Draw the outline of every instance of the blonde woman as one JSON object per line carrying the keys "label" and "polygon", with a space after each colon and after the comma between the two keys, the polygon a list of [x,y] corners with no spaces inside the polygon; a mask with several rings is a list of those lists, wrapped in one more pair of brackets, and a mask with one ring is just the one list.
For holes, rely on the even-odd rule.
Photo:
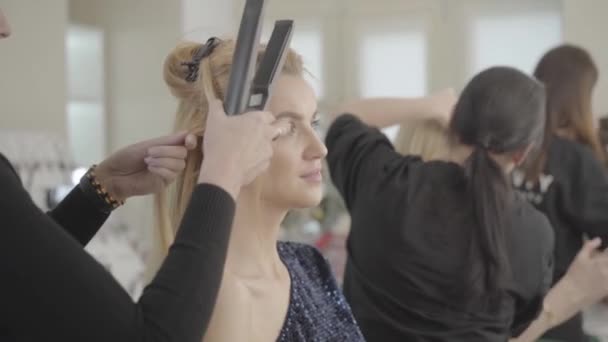
{"label": "blonde woman", "polygon": [[[290,131],[273,143],[274,153],[268,168],[248,186],[243,188],[236,200],[236,211],[220,290],[209,328],[204,338],[205,342],[242,341],[363,341],[362,336],[324,258],[312,247],[293,243],[277,242],[281,222],[290,209],[313,207],[322,199],[322,162],[327,152],[315,129],[317,122],[317,99],[311,87],[303,78],[304,71],[301,59],[294,51],[288,51],[282,72],[278,78],[267,109],[279,120],[288,123]],[[210,135],[218,133],[207,129],[204,125],[210,98],[225,96],[234,50],[234,42],[211,39],[207,44],[185,43],[178,46],[169,54],[164,67],[164,78],[171,92],[179,101],[175,121],[175,129],[195,132],[204,140]],[[159,213],[161,217],[161,231],[169,243],[183,212],[199,173],[199,166],[206,156],[194,150],[187,156],[185,171],[178,179],[174,191],[159,198]]]}
{"label": "blonde woman", "polygon": [[[207,136],[202,147],[206,156],[203,171],[193,180],[197,185],[172,247],[153,281],[148,285],[136,303],[104,267],[82,248],[100,228],[113,209],[129,197],[154,193],[173,181],[184,168],[187,151],[196,148],[196,137],[184,132],[135,144],[118,151],[92,169],[59,205],[47,215],[38,209],[22,185],[18,175],[0,151],[0,217],[2,236],[0,240],[0,341],[125,342],[166,341],[199,342],[210,320],[221,279],[236,198],[241,187],[265,168],[272,153],[271,140],[284,130],[269,113],[251,113],[235,118],[226,118],[221,106],[216,103],[207,120],[208,128],[215,133]],[[0,39],[8,37],[10,33],[6,19],[0,8]]]}

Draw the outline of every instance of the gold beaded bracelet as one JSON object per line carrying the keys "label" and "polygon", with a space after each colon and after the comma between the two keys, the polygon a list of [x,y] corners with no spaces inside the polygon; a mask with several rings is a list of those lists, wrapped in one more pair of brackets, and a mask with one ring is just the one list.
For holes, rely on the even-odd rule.
{"label": "gold beaded bracelet", "polygon": [[[96,198],[91,198],[99,205],[101,210],[105,212],[110,212],[119,207],[123,205],[126,202],[123,200],[117,200],[110,194],[108,192],[102,184],[97,180],[95,170],[98,165],[93,165],[82,178],[80,184],[81,188],[85,194],[89,194],[89,197],[94,197]],[[96,195],[94,196],[90,196],[90,194]]]}

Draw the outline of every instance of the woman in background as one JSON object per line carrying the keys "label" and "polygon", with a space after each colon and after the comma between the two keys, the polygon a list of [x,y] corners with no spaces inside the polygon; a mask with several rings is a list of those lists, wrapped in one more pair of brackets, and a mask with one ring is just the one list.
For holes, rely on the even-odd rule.
{"label": "woman in background", "polygon": [[[526,202],[514,196],[506,175],[524,159],[531,146],[543,131],[545,98],[543,85],[518,71],[510,68],[492,68],[479,73],[467,84],[452,113],[453,102],[440,104],[445,98],[407,99],[365,99],[345,105],[338,113],[345,113],[332,124],[327,135],[328,160],[333,181],[344,198],[353,221],[348,243],[349,256],[344,283],[344,292],[367,341],[391,342],[396,341],[502,342],[523,332],[541,310],[543,297],[548,290],[552,273],[553,233],[546,219]],[[423,161],[417,156],[399,154],[378,128],[394,125],[413,117],[449,120],[450,146],[449,161]]]}
{"label": "woman in background", "polygon": [[[598,71],[589,53],[578,47],[570,45],[564,45],[552,49],[543,56],[538,64],[534,73],[535,77],[545,85],[547,93],[546,116],[546,134],[538,152],[519,170],[513,173],[513,183],[531,202],[549,218],[556,236],[554,282],[559,281],[582,246],[585,237],[600,237],[606,246],[608,242],[608,179],[604,168],[605,154],[595,127],[592,109],[592,93],[598,78]],[[548,333],[547,337],[567,342],[586,342],[587,338],[583,331],[582,315],[578,314],[572,319]]]}
{"label": "woman in background", "polygon": [[[586,242],[564,276],[551,289],[545,297],[541,314],[523,333],[511,342],[534,342],[548,330],[571,318],[583,310],[596,303],[603,297],[608,295],[608,252],[599,252],[601,242],[598,238]],[[450,148],[447,127],[440,121],[432,119],[425,120],[407,120],[401,124],[399,133],[395,143],[395,150],[403,155],[418,155],[425,161],[447,158]]]}

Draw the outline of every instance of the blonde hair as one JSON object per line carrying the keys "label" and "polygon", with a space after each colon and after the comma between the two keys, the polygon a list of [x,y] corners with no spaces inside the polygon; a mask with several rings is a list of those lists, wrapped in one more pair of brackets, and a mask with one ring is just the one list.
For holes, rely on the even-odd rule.
{"label": "blonde hair", "polygon": [[424,161],[445,158],[449,152],[449,137],[447,129],[442,123],[437,120],[431,119],[423,120],[409,120],[401,124],[400,129],[394,144],[396,151],[404,155],[419,155]]}
{"label": "blonde hair", "polygon": [[[185,170],[177,179],[173,186],[157,195],[155,199],[156,218],[163,247],[168,248],[173,241],[176,229],[182,217],[198,179],[203,156],[201,148],[208,108],[208,95],[212,95],[222,99],[227,89],[235,46],[234,41],[226,40],[220,42],[209,56],[203,59],[200,63],[197,79],[193,82],[186,81],[189,71],[188,66],[184,64],[192,61],[194,54],[203,46],[199,43],[185,42],[180,44],[170,52],[164,63],[163,74],[164,79],[172,94],[178,99],[178,103],[174,127],[175,131],[191,131],[199,136],[199,147],[187,154]],[[304,73],[302,58],[292,50],[288,50],[283,69],[283,73],[300,76]],[[264,46],[261,46],[258,55],[258,62],[264,51]]]}

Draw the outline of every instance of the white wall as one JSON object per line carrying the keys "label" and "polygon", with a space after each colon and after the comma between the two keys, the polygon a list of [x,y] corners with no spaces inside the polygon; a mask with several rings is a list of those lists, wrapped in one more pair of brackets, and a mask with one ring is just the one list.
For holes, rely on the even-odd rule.
{"label": "white wall", "polygon": [[167,133],[170,129],[175,105],[162,79],[162,64],[167,54],[182,36],[180,29],[180,4],[174,1],[152,0],[142,1],[106,0],[102,1],[90,0],[72,0],[70,10],[70,15],[73,21],[80,24],[97,25],[104,29],[106,44],[106,86],[108,118],[108,138],[110,151],[135,141],[156,135]]}
{"label": "white wall", "polygon": [[13,33],[11,37],[0,42],[0,129],[15,129],[42,130],[56,134],[64,135],[66,130],[66,99],[65,52],[64,46],[67,23],[67,0],[40,1],[22,0],[2,0],[0,4],[12,28]]}
{"label": "white wall", "polygon": [[75,165],[83,167],[98,163],[106,156],[106,130],[105,71],[105,59],[103,30],[94,26],[70,25],[66,37],[67,90],[68,94],[67,105],[67,115],[68,137]]}
{"label": "white wall", "polygon": [[233,15],[236,8],[241,12],[241,7],[235,5],[233,0],[181,0],[181,28],[184,35],[184,39],[195,41],[204,42],[210,37],[215,36],[222,37],[236,32],[240,18]]}

